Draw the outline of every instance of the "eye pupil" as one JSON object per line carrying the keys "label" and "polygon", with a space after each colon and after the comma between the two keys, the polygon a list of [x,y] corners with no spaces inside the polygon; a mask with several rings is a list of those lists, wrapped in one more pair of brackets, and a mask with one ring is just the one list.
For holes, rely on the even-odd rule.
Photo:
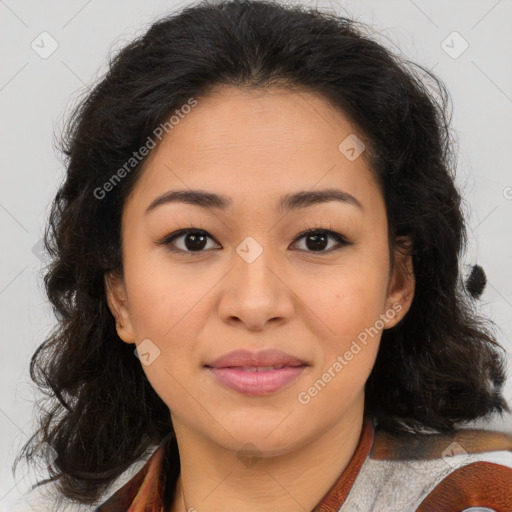
{"label": "eye pupil", "polygon": [[[324,249],[327,243],[328,239],[327,234],[322,234],[316,233],[314,234],[308,235],[306,239],[306,244],[308,248],[309,249],[316,250],[320,250]],[[308,243],[312,240],[313,240],[313,244]]]}
{"label": "eye pupil", "polygon": [[193,232],[185,235],[184,243],[188,250],[194,251],[195,250],[199,250],[203,249],[206,244],[206,237],[203,233]]}

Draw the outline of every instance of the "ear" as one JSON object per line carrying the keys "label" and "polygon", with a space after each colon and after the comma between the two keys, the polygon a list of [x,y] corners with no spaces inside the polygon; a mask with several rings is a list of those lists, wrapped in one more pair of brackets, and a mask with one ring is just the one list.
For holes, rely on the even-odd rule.
{"label": "ear", "polygon": [[394,252],[394,263],[388,287],[388,295],[386,301],[385,326],[386,329],[393,327],[403,318],[408,311],[412,303],[415,289],[415,279],[412,258],[412,240],[408,237],[399,237],[397,240],[397,247]]}
{"label": "ear", "polygon": [[110,272],[105,274],[104,281],[106,295],[109,308],[116,322],[116,330],[120,338],[127,343],[135,343],[135,337],[129,311],[126,291],[123,276],[117,273]]}

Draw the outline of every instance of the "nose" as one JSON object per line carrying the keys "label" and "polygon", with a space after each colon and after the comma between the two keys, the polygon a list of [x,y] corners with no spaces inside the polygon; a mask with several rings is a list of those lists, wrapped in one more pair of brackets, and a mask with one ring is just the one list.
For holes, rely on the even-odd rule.
{"label": "nose", "polygon": [[295,296],[283,272],[274,261],[270,261],[264,250],[255,260],[245,259],[238,254],[234,255],[233,268],[227,275],[223,282],[222,296],[219,305],[218,314],[222,321],[233,326],[238,325],[252,331],[262,330],[271,325],[276,327],[286,322],[293,315],[295,308],[294,304]]}

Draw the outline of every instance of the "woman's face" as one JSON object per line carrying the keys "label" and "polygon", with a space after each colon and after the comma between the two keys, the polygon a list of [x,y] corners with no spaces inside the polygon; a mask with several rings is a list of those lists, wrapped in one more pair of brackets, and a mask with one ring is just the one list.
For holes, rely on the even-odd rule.
{"label": "woman's face", "polygon": [[[409,257],[401,258],[390,273],[386,212],[383,197],[353,136],[364,142],[362,134],[339,112],[314,93],[285,91],[247,92],[225,87],[198,101],[148,157],[142,173],[124,207],[122,221],[124,278],[108,283],[109,303],[117,321],[118,334],[126,342],[140,344],[142,366],[152,386],[170,409],[173,423],[228,449],[238,449],[249,441],[263,453],[284,453],[319,437],[346,418],[361,416],[365,384],[375,361],[382,330],[396,324],[405,314],[412,300],[413,282]],[[275,359],[252,360],[243,357],[217,362],[220,357],[240,349],[257,355],[268,348],[284,352]],[[196,201],[163,200],[171,191],[201,191],[214,197]],[[336,192],[323,201],[313,200],[322,191]],[[183,229],[192,230],[171,239],[171,235]],[[320,232],[300,236],[308,228]]]}

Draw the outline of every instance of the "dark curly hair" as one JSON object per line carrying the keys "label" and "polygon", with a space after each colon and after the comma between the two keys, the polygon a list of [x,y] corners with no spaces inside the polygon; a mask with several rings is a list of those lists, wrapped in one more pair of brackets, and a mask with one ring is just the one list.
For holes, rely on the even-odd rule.
{"label": "dark curly hair", "polygon": [[383,332],[376,363],[366,385],[366,410],[381,428],[391,432],[451,431],[460,423],[510,410],[500,392],[505,380],[504,356],[493,332],[493,323],[477,315],[475,300],[463,286],[460,259],[467,240],[462,200],[454,184],[455,160],[454,141],[450,131],[450,96],[436,75],[390,51],[368,34],[368,27],[345,17],[299,5],[286,6],[277,2],[244,0],[198,3],[154,22],[145,34],[128,44],[111,59],[108,72],[75,110],[65,130],[62,148],[68,169],[54,200],[44,242],[52,259],[45,275],[46,290],[59,324],[35,353],[31,362],[31,377],[47,395],[37,430],[18,457],[31,460],[42,442],[48,443],[58,455],[45,482],[55,481],[62,496],[84,503],[94,503],[117,477],[172,431],[169,410],[150,385],[131,346],[120,341],[106,298],[104,278],[107,273],[122,270],[120,220],[124,201],[136,181],[145,157],[101,198],[98,190],[144,145],[158,127],[191,98],[200,98],[218,86],[227,85],[252,90],[278,87],[316,92],[347,116],[365,134],[365,156],[381,187],[388,216],[390,250],[399,247],[401,237],[410,236],[416,285],[411,309],[396,326]]}

